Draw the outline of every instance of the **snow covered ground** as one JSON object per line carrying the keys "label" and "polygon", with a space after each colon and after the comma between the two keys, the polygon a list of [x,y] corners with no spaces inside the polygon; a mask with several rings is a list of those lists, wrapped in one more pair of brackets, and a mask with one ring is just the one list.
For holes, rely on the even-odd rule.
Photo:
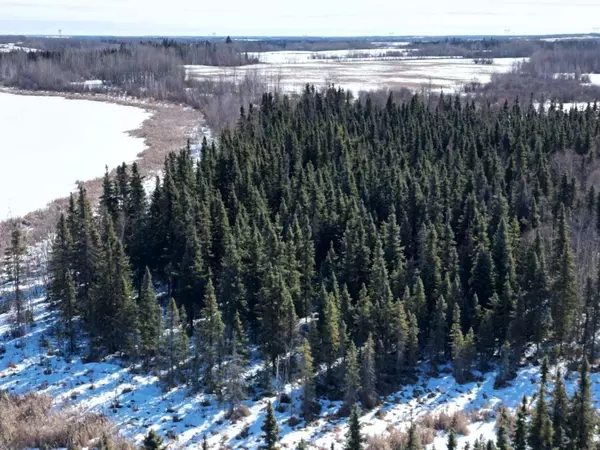
{"label": "snow covered ground", "polygon": [[8,43],[6,44],[0,44],[0,53],[6,53],[14,51],[35,52],[39,50],[32,48],[23,47],[21,43]]}
{"label": "snow covered ground", "polygon": [[[229,448],[257,449],[261,442],[261,429],[268,400],[276,402],[276,397],[255,395],[245,402],[251,414],[232,425],[226,418],[227,405],[219,404],[216,398],[202,394],[194,395],[184,388],[164,391],[157,377],[152,375],[140,375],[127,368],[116,358],[106,358],[103,362],[86,363],[80,358],[65,358],[57,355],[53,333],[56,317],[43,298],[43,292],[32,286],[29,292],[32,298],[35,323],[23,340],[10,339],[8,314],[0,315],[0,346],[6,351],[0,357],[0,389],[16,393],[35,391],[53,397],[56,407],[76,406],[89,411],[103,412],[114,420],[123,434],[140,443],[149,428],[156,429],[162,436],[171,435],[170,448],[198,448],[205,434],[212,448],[221,444]],[[380,435],[395,429],[405,430],[411,421],[428,412],[488,410],[493,414],[488,421],[471,423],[469,436],[459,436],[459,444],[482,436],[493,439],[494,431],[493,411],[501,405],[514,410],[524,394],[530,397],[538,390],[539,367],[524,367],[508,388],[493,390],[495,372],[485,374],[480,382],[457,385],[447,367],[438,378],[428,378],[421,374],[417,383],[385,398],[380,408],[365,414],[361,419],[365,435]],[[281,427],[282,447],[293,448],[302,438],[310,443],[312,448],[342,448],[347,427],[346,420],[335,417],[340,403],[321,400],[322,410],[321,417],[307,428],[302,421],[296,425],[288,424],[290,417],[300,417],[300,389],[294,384],[283,388],[293,398],[293,403],[275,414]],[[262,364],[255,361],[247,370],[247,384],[252,385]],[[597,408],[600,394],[600,374],[591,374],[595,402]],[[576,374],[570,372],[566,383],[569,396],[574,392],[577,380]],[[445,448],[445,433],[438,433],[434,445],[438,448]]]}
{"label": "snow covered ground", "polygon": [[338,50],[316,51],[280,51],[254,52],[248,53],[248,57],[257,58],[261,63],[270,64],[293,64],[305,62],[313,60],[344,60],[349,59],[368,60],[386,58],[387,52],[392,52],[396,53],[401,52],[407,54],[414,49],[404,49],[399,46],[382,46],[382,47],[367,49],[350,49]]}
{"label": "snow covered ground", "polygon": [[76,180],[87,180],[103,175],[105,165],[111,168],[125,161],[131,161],[146,148],[143,139],[132,137],[127,131],[138,129],[144,121],[150,117],[150,113],[140,108],[86,100],[71,100],[54,96],[38,96],[18,95],[0,92],[0,159],[2,163],[2,175],[0,179],[0,220],[10,217],[19,216],[43,207],[52,200],[66,196],[74,189]]}
{"label": "snow covered ground", "polygon": [[[465,83],[476,80],[482,83],[489,82],[493,73],[510,71],[514,64],[523,59],[511,58],[495,59],[493,64],[489,65],[476,64],[470,59],[435,58],[425,59],[401,59],[395,58],[378,60],[350,59],[342,61],[334,60],[320,60],[310,59],[311,52],[269,52],[266,58],[273,62],[239,67],[186,66],[186,72],[188,77],[200,80],[207,79],[215,81],[220,80],[236,81],[241,79],[246,75],[258,75],[269,83],[270,87],[289,92],[297,92],[303,89],[307,83],[320,87],[333,83],[356,93],[362,90],[368,91],[386,87],[391,88],[407,87],[412,89],[431,88],[435,90],[442,89],[447,92],[454,92]],[[290,58],[299,58],[294,62],[290,62]]]}

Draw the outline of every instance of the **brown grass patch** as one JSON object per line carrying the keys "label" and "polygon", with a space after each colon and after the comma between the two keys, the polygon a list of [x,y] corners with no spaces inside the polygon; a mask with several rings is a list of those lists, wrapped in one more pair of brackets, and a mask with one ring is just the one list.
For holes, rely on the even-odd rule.
{"label": "brown grass patch", "polygon": [[437,413],[426,413],[418,422],[425,427],[438,431],[453,432],[459,435],[469,435],[468,425],[471,423],[469,417],[462,412],[458,411],[451,413],[444,411]]}
{"label": "brown grass patch", "polygon": [[51,409],[53,403],[49,397],[35,394],[27,394],[23,396],[17,396],[0,392],[0,448],[14,449],[31,448],[63,448],[74,449],[88,447],[92,443],[102,440],[110,443],[115,450],[133,450],[134,446],[118,435],[117,431],[108,419],[98,414],[84,414],[74,409],[55,411]]}

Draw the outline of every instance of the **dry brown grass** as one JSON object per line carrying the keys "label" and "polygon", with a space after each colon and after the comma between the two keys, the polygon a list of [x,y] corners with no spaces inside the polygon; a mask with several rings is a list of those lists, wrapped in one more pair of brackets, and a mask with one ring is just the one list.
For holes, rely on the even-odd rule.
{"label": "dry brown grass", "polygon": [[468,435],[469,431],[468,426],[470,422],[469,417],[462,412],[458,411],[451,413],[444,411],[437,413],[427,413],[418,421],[423,427],[433,429],[437,431],[453,432],[459,435]]}
{"label": "dry brown grass", "polygon": [[[391,429],[388,434],[377,435],[368,437],[365,450],[389,450],[402,449],[407,447],[409,441],[408,430]],[[417,426],[417,432],[421,441],[421,445],[428,445],[432,444],[436,436],[436,430],[422,426]]]}
{"label": "dry brown grass", "polygon": [[115,450],[134,450],[134,446],[118,435],[117,431],[109,420],[103,416],[95,414],[85,414],[74,409],[55,411],[51,409],[52,403],[50,397],[34,394],[27,394],[23,396],[17,396],[0,392],[0,449],[46,448],[60,448],[77,449],[89,446],[95,442],[102,440],[109,442]]}

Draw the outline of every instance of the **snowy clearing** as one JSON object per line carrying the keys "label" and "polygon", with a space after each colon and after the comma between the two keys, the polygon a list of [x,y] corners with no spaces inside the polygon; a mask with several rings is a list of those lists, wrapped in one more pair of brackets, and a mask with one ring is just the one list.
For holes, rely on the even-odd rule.
{"label": "snowy clearing", "polygon": [[0,44],[0,53],[6,53],[14,51],[35,52],[39,51],[37,49],[24,47],[19,43],[8,43],[6,44]]}
{"label": "snowy clearing", "polygon": [[[0,359],[0,389],[17,394],[34,391],[51,396],[56,407],[76,406],[85,411],[101,412],[112,418],[122,433],[139,444],[150,428],[157,430],[161,436],[172,435],[169,448],[199,448],[205,434],[211,447],[223,445],[228,448],[254,450],[263,444],[260,430],[269,400],[276,402],[276,397],[257,395],[246,401],[250,415],[233,424],[226,417],[228,404],[219,404],[214,396],[192,394],[184,387],[165,392],[156,376],[139,374],[125,367],[119,359],[110,357],[100,362],[85,363],[80,357],[66,358],[59,355],[53,333],[57,318],[46,303],[40,286],[30,286],[25,295],[31,298],[35,322],[24,339],[11,339],[9,314],[0,315],[0,347],[4,349]],[[517,378],[505,389],[493,390],[495,371],[483,375],[482,381],[458,385],[449,371],[450,367],[444,367],[440,376],[428,379],[424,374],[428,367],[423,366],[418,381],[385,398],[379,408],[365,413],[361,419],[364,434],[369,436],[385,434],[393,429],[406,430],[410,422],[429,412],[485,410],[489,412],[490,420],[469,424],[469,436],[458,436],[458,443],[471,442],[482,435],[486,438],[494,438],[494,411],[501,405],[513,410],[518,406],[523,395],[530,397],[537,391],[540,377],[539,367],[525,367],[519,370]],[[300,389],[296,384],[282,387],[292,397],[292,404],[277,409],[276,416],[281,428],[281,444],[283,448],[293,448],[302,438],[310,443],[310,448],[343,449],[348,420],[335,415],[342,403],[321,400],[322,411],[320,417],[307,427],[302,420],[290,426],[291,416],[298,418],[301,410]],[[248,385],[254,385],[262,364],[257,358],[246,371]],[[594,406],[598,408],[600,389],[600,374],[594,372],[591,376]],[[570,372],[566,377],[567,392],[571,396],[576,388],[577,374]],[[434,442],[435,448],[445,448],[445,432],[439,432]]]}
{"label": "snowy clearing", "polygon": [[[334,60],[305,60],[297,63],[281,62],[269,64],[265,63],[239,67],[186,66],[186,76],[200,80],[206,79],[214,81],[222,80],[233,81],[239,80],[246,75],[257,75],[264,78],[269,83],[271,88],[291,92],[297,92],[303,89],[307,83],[320,87],[333,83],[356,93],[362,90],[374,90],[386,87],[392,89],[404,87],[414,89],[429,88],[453,92],[460,88],[463,84],[476,80],[482,83],[489,82],[492,74],[508,72],[517,63],[523,60],[518,58],[509,58],[495,59],[492,65],[476,64],[470,59],[435,58],[431,59],[396,59],[371,61],[357,60],[338,61]],[[282,59],[289,58],[288,54],[301,52],[272,52],[284,55],[276,56]],[[275,61],[277,57],[269,56]]]}
{"label": "snowy clearing", "polygon": [[3,175],[0,179],[0,219],[19,216],[43,207],[51,201],[68,195],[75,187],[75,181],[92,179],[102,175],[106,164],[110,169],[124,161],[132,161],[146,148],[143,139],[133,137],[128,132],[139,128],[151,114],[140,108],[86,100],[71,100],[54,96],[35,96],[0,93],[0,153],[3,163]]}
{"label": "snowy clearing", "polygon": [[248,57],[257,58],[261,63],[270,64],[294,64],[301,63],[313,60],[344,60],[349,59],[366,60],[384,58],[393,58],[397,59],[400,57],[388,57],[386,52],[394,52],[394,54],[401,52],[406,55],[413,50],[390,46],[368,49],[352,49],[319,51],[280,51],[254,52],[248,53]]}

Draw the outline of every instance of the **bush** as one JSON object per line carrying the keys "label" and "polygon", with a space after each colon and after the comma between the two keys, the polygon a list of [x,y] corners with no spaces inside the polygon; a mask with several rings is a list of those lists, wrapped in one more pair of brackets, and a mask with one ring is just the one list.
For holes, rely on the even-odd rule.
{"label": "bush", "polygon": [[453,432],[458,435],[468,435],[469,431],[468,426],[470,422],[469,418],[464,413],[459,411],[452,413],[443,411],[437,414],[433,413],[429,413],[423,416],[419,421],[425,428],[429,428],[438,431]]}
{"label": "bush", "polygon": [[234,423],[241,419],[250,415],[250,411],[248,407],[244,404],[241,404],[234,408],[229,415],[228,418],[232,423]]}
{"label": "bush", "polygon": [[2,393],[0,397],[0,448],[20,449],[25,448],[78,448],[89,447],[91,441],[103,440],[109,443],[113,450],[133,450],[134,446],[119,436],[112,423],[102,415],[96,414],[84,414],[74,409],[58,410],[52,410],[52,402],[49,397],[32,393],[22,396],[10,395]]}

